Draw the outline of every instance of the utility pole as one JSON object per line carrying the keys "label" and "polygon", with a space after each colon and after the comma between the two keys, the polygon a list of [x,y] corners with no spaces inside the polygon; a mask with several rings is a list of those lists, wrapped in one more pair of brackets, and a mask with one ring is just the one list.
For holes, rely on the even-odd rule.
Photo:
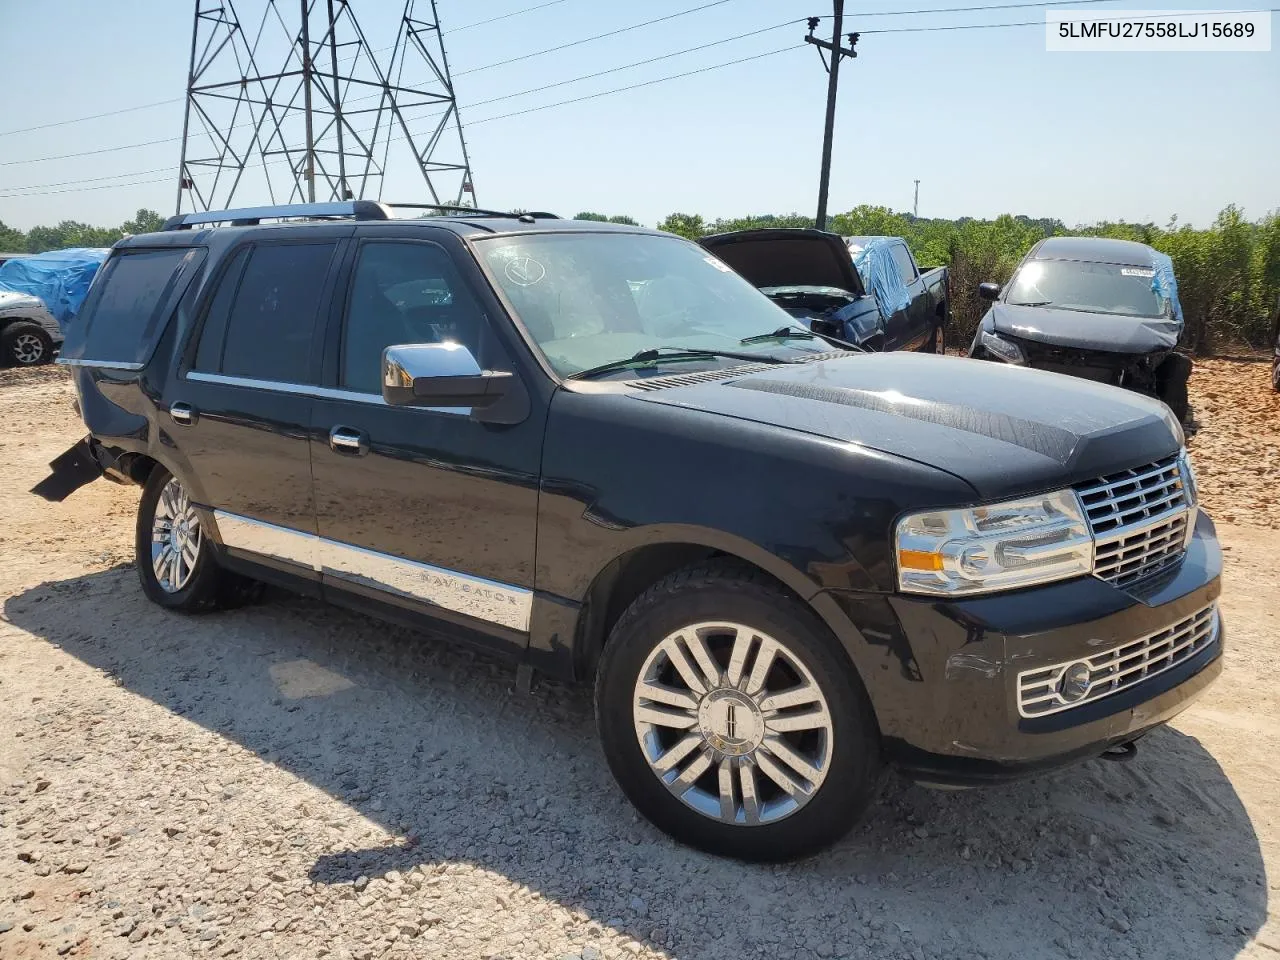
{"label": "utility pole", "polygon": [[918,218],[918,204],[919,186],[920,180],[916,178],[914,181],[915,189],[913,205],[913,218]]}
{"label": "utility pole", "polygon": [[858,32],[848,34],[849,48],[841,46],[844,0],[834,0],[832,41],[826,41],[813,35],[820,21],[818,17],[809,18],[806,42],[816,45],[822,58],[822,50],[827,50],[831,56],[829,65],[823,57],[829,76],[817,213],[815,226],[819,229],[826,229],[827,205],[838,80],[839,64],[844,57],[856,57],[856,46],[859,36]]}

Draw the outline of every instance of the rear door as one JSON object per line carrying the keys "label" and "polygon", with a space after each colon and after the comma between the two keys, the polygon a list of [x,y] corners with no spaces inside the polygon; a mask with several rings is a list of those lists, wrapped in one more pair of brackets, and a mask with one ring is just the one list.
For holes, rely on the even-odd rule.
{"label": "rear door", "polygon": [[387,406],[381,395],[381,354],[387,345],[452,341],[466,345],[483,369],[517,371],[495,329],[496,299],[483,299],[478,271],[456,238],[407,239],[402,228],[364,226],[344,272],[350,276],[329,337],[326,388],[312,410],[312,461],[325,590],[348,602],[371,602],[450,621],[469,629],[479,641],[511,654],[526,647],[532,600],[539,470],[545,411],[536,406],[521,424],[478,423],[467,410]]}
{"label": "rear door", "polygon": [[319,322],[332,293],[333,265],[345,244],[331,228],[270,231],[270,239],[244,243],[226,257],[198,318],[198,327],[173,390],[167,425],[179,453],[189,466],[193,499],[213,512],[219,537],[229,555],[269,566],[305,579],[318,580],[314,559],[316,523],[307,434],[319,379]]}

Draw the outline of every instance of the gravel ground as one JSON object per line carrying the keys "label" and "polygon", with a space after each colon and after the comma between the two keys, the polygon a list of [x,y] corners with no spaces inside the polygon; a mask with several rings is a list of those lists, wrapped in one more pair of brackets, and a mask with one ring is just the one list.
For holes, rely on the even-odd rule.
{"label": "gravel ground", "polygon": [[[1271,549],[1280,520],[1275,505],[1280,408],[1248,420],[1247,436],[1231,435],[1236,412],[1254,403],[1251,380],[1266,381],[1260,365],[1204,364],[1194,386],[1203,427],[1195,441],[1206,501],[1266,526],[1222,525],[1228,565],[1224,602],[1230,641],[1224,678],[1170,728],[1150,735],[1133,764],[1089,762],[1058,774],[983,792],[934,792],[892,778],[865,823],[832,851],[800,863],[764,868],[717,859],[678,846],[636,817],[610,779],[594,735],[588,692],[542,681],[528,697],[513,693],[511,668],[436,640],[278,592],[249,609],[193,619],[170,614],[144,601],[129,564],[136,491],[100,482],[53,506],[23,493],[79,432],[67,380],[55,369],[0,373],[0,606],[0,956],[151,957],[701,957],[1278,958],[1280,926],[1269,905],[1280,885],[1280,656],[1275,645],[1280,568]],[[1259,493],[1257,466],[1273,485]]]}

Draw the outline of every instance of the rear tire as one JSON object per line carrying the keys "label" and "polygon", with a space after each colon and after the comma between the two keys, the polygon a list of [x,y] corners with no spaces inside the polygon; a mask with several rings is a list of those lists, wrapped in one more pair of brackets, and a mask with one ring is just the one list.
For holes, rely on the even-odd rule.
{"label": "rear tire", "polygon": [[881,780],[882,763],[878,727],[861,681],[833,636],[813,611],[758,571],[733,562],[717,561],[676,572],[653,585],[634,601],[614,626],[601,658],[595,688],[597,723],[608,764],[625,794],[645,817],[678,840],[712,853],[757,861],[777,861],[805,856],[831,844],[851,828],[874,799]]}
{"label": "rear tire", "polygon": [[53,356],[53,341],[47,331],[37,323],[26,321],[20,321],[9,324],[0,332],[0,352],[8,364],[20,367],[27,367],[49,363]]}
{"label": "rear tire", "polygon": [[222,569],[217,565],[212,546],[204,534],[184,486],[167,469],[157,464],[150,472],[140,500],[135,534],[135,559],[141,585],[148,598],[166,609],[194,613],[235,606],[254,600],[261,594],[261,584]]}

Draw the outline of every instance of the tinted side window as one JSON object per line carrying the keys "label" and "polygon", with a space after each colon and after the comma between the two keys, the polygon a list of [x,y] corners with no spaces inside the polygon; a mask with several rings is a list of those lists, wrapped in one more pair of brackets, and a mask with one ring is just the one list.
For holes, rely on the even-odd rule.
{"label": "tinted side window", "polygon": [[310,358],[317,311],[334,247],[332,243],[291,244],[291,243],[257,245],[251,252],[231,308],[222,355],[221,372],[227,375],[294,383],[312,383]]}
{"label": "tinted side window", "polygon": [[235,254],[220,280],[207,314],[201,333],[193,369],[217,373],[221,369],[222,350],[232,303],[238,288],[249,248],[243,248]]}
{"label": "tinted side window", "polygon": [[348,389],[377,394],[381,389],[381,351],[388,345],[453,341],[468,347],[482,367],[493,364],[486,320],[460,279],[447,252],[434,244],[372,241],[362,245],[352,279],[342,350],[342,385]]}
{"label": "tinted side window", "polygon": [[151,353],[167,318],[166,306],[171,306],[179,277],[193,275],[182,269],[204,253],[191,248],[126,251],[111,257],[94,286],[93,302],[86,307],[85,341],[81,353],[84,358],[120,362],[143,362]]}
{"label": "tinted side window", "polygon": [[896,242],[891,248],[894,261],[904,285],[912,283],[916,277],[914,266],[910,255],[905,245]]}
{"label": "tinted side window", "polygon": [[911,283],[915,278],[915,266],[911,260],[911,256],[904,243],[896,243],[890,248],[893,252],[893,264],[897,265],[897,272],[902,279],[902,283]]}

